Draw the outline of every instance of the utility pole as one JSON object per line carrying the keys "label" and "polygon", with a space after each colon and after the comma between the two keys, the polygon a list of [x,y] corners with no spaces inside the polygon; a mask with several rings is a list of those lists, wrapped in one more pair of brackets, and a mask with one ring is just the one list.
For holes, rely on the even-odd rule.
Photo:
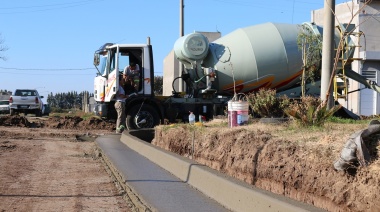
{"label": "utility pole", "polygon": [[[184,0],[180,0],[180,35],[178,36],[183,37],[184,35]],[[178,71],[179,71],[178,75],[179,77],[181,76],[183,72],[183,68],[184,68],[181,62],[179,62],[179,67]],[[178,81],[179,88],[178,91],[181,92],[183,91],[183,81],[184,80],[180,79]]]}
{"label": "utility pole", "polygon": [[321,100],[328,100],[327,106],[328,110],[334,106],[333,92],[332,85],[330,85],[330,79],[333,73],[333,69],[334,49],[334,37],[335,19],[334,15],[335,11],[335,0],[325,0],[324,5],[323,40],[322,54],[321,87]]}

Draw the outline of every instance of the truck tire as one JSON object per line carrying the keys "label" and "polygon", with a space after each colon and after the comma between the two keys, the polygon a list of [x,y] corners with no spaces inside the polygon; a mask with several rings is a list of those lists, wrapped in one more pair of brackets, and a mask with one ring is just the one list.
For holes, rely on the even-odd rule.
{"label": "truck tire", "polygon": [[10,114],[11,116],[15,115],[15,113],[14,109],[10,109]]}
{"label": "truck tire", "polygon": [[157,112],[151,105],[146,105],[148,104],[140,105],[141,104],[133,106],[129,111],[126,112],[126,124],[129,130],[130,129],[138,129],[149,128],[153,128],[160,123],[159,116]]}

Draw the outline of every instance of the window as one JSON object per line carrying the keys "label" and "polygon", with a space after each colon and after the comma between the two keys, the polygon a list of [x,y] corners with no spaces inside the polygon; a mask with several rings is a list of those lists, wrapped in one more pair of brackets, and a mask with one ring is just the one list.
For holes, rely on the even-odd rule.
{"label": "window", "polygon": [[9,101],[7,100],[3,100],[5,101],[0,101],[0,105],[9,105]]}

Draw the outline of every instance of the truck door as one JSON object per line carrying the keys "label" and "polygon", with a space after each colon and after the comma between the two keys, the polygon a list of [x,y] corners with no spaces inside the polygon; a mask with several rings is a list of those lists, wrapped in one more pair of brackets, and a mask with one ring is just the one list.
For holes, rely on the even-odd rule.
{"label": "truck door", "polygon": [[142,52],[141,48],[137,47],[123,47],[125,48],[120,48],[119,61],[119,68],[123,73],[125,72],[127,76],[126,77],[127,82],[125,83],[129,85],[130,86],[125,86],[125,92],[128,94],[132,93],[136,93],[142,90],[142,76],[143,76],[142,72],[143,68],[142,63]]}
{"label": "truck door", "polygon": [[119,48],[117,45],[116,49],[111,50],[110,53],[109,62],[108,64],[110,72],[108,78],[106,82],[105,93],[105,102],[109,102],[113,100],[114,97],[118,90],[119,84],[119,63],[118,65],[119,57]]}

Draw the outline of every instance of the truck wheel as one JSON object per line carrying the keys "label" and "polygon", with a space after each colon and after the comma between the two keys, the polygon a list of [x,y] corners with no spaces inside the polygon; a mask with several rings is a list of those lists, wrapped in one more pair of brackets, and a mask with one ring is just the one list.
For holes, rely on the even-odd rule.
{"label": "truck wheel", "polygon": [[140,104],[134,106],[128,111],[127,112],[126,123],[129,129],[153,128],[157,125],[159,124],[159,116],[156,110],[150,105],[143,105],[141,106]]}
{"label": "truck wheel", "polygon": [[10,109],[10,114],[11,116],[15,115],[15,113],[14,109]]}

